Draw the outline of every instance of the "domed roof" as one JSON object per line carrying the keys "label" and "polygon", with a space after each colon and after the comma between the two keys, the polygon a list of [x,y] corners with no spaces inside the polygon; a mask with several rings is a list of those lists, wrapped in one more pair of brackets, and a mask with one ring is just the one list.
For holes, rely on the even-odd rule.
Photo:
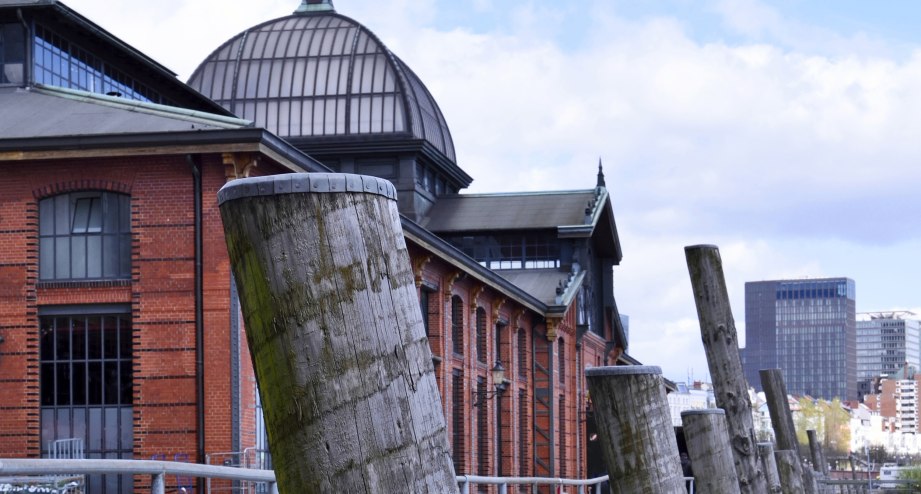
{"label": "domed roof", "polygon": [[279,136],[288,139],[340,136],[390,136],[425,140],[455,164],[456,158],[452,139],[445,120],[435,101],[420,79],[367,28],[353,20],[328,9],[300,8],[295,14],[266,22],[240,33],[215,50],[193,73],[188,84],[240,117],[254,121]]}

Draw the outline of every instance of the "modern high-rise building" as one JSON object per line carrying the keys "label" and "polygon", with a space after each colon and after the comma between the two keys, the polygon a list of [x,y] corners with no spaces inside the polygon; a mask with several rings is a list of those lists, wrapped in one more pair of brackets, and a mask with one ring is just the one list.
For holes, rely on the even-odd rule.
{"label": "modern high-rise building", "polygon": [[921,368],[921,321],[912,318],[914,314],[907,311],[890,311],[858,314],[857,323],[857,369],[858,393],[861,397],[865,394],[873,392],[873,380],[879,378],[894,375],[906,366],[910,366],[916,369]]}
{"label": "modern high-rise building", "polygon": [[827,278],[821,279],[780,280],[745,283],[745,297],[746,347],[743,351],[743,369],[749,384],[760,391],[761,385],[758,373],[759,369],[776,368],[782,369],[788,392],[829,399],[837,397],[844,399],[856,399],[856,321],[855,282],[847,278]]}

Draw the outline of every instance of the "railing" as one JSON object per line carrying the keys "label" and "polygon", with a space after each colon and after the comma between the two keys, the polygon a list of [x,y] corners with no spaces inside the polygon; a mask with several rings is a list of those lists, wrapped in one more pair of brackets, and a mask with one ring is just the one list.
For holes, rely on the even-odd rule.
{"label": "railing", "polygon": [[133,460],[13,459],[0,459],[0,476],[9,475],[29,476],[34,475],[46,475],[62,473],[85,475],[90,474],[139,475],[151,475],[151,494],[165,494],[166,483],[165,476],[170,475],[266,483],[271,494],[278,494],[274,471],[261,470],[165,461]]}
{"label": "railing", "polygon": [[831,494],[870,494],[883,493],[887,494],[892,493],[915,493],[919,492],[917,486],[918,481],[907,480],[903,479],[893,480],[882,480],[875,479],[869,481],[865,479],[857,480],[833,480],[829,479],[822,482],[826,487],[825,492]]}
{"label": "railing", "polygon": [[[165,494],[166,475],[250,482],[265,484],[269,493],[278,494],[274,471],[167,461],[140,460],[54,459],[0,459],[0,476],[38,476],[64,473],[82,475],[92,474],[151,475],[151,494]],[[602,494],[602,484],[609,480],[607,476],[584,480],[538,477],[486,477],[468,475],[455,477],[463,494],[470,494],[470,485],[497,485],[500,494],[506,494],[509,485],[529,485],[535,494],[541,486],[575,487],[575,490],[561,490],[573,494]],[[694,478],[686,477],[690,494],[694,494]],[[833,483],[855,481],[828,481],[829,486]]]}
{"label": "railing", "polygon": [[[470,485],[497,485],[499,494],[507,494],[508,485],[531,485],[531,493],[537,493],[541,486],[577,487],[573,494],[603,494],[602,487],[609,479],[607,475],[591,479],[582,480],[540,477],[488,477],[469,475],[456,477],[461,490],[461,494],[470,494]],[[688,493],[694,494],[694,479],[690,477],[685,477],[688,487]],[[571,492],[563,490],[562,492]],[[591,488],[590,492],[587,488]]]}

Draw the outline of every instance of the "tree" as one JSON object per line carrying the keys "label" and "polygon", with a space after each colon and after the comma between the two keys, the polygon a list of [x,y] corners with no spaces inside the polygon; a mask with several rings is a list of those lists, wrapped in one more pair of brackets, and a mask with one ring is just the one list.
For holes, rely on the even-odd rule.
{"label": "tree", "polygon": [[809,451],[807,430],[815,430],[817,437],[822,444],[826,456],[846,456],[849,451],[850,441],[849,413],[842,406],[840,399],[836,398],[830,402],[823,400],[804,397],[799,399],[799,411],[793,415],[798,440],[804,453]]}

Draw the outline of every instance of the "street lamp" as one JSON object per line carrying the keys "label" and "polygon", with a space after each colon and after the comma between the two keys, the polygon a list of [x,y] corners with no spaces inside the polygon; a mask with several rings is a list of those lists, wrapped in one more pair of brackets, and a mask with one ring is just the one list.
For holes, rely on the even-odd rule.
{"label": "street lamp", "polygon": [[473,390],[474,400],[473,407],[478,407],[484,405],[486,401],[491,399],[496,396],[500,395],[507,388],[508,384],[505,378],[505,369],[500,360],[497,359],[491,371],[495,390],[491,391],[480,392],[479,390]]}

